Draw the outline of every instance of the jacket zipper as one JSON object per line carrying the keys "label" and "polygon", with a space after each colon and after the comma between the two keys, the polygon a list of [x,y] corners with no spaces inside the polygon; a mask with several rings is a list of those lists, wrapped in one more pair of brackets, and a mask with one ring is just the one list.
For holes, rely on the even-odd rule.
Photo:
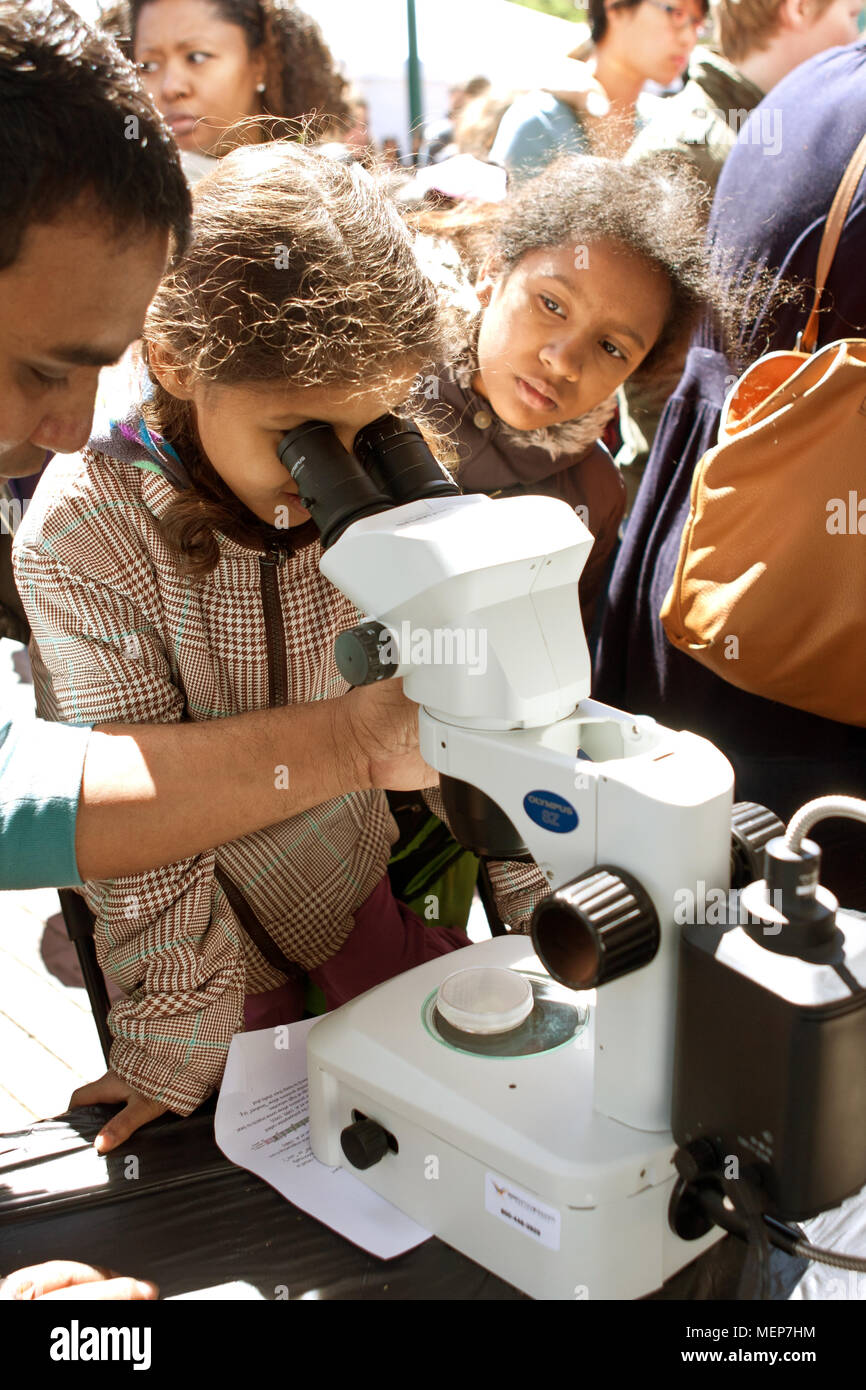
{"label": "jacket zipper", "polygon": [[223,867],[216,865],[214,874],[242,927],[257,947],[264,958],[276,969],[291,979],[301,979],[304,973],[301,967],[296,963],[289,961],[263,925],[248,900]]}
{"label": "jacket zipper", "polygon": [[279,593],[279,570],[284,558],[284,553],[275,547],[265,556],[259,558],[261,581],[262,602],[265,622],[268,662],[269,708],[284,706],[288,703],[289,693],[288,666],[282,608]]}

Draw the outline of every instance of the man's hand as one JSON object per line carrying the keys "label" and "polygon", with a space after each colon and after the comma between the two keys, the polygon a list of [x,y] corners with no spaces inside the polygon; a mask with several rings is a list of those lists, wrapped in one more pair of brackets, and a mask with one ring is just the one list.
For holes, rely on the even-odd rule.
{"label": "man's hand", "polygon": [[118,1275],[114,1272],[73,1261],[57,1260],[21,1269],[13,1272],[0,1282],[0,1301],[47,1299],[56,1300],[92,1300],[109,1301],[132,1300],[152,1300],[158,1298],[158,1287],[152,1283]]}
{"label": "man's hand", "polygon": [[77,1089],[70,1098],[70,1108],[108,1103],[127,1102],[124,1108],[107,1123],[97,1136],[93,1146],[102,1154],[112,1151],[143,1125],[167,1112],[168,1107],[144,1097],[134,1090],[115,1073],[109,1069],[102,1078]]}
{"label": "man's hand", "polygon": [[355,753],[366,764],[367,772],[363,779],[375,788],[409,791],[438,784],[438,774],[425,763],[418,749],[418,705],[403,694],[401,679],[392,678],[371,685],[354,689],[341,700],[346,718],[346,737],[353,742]]}

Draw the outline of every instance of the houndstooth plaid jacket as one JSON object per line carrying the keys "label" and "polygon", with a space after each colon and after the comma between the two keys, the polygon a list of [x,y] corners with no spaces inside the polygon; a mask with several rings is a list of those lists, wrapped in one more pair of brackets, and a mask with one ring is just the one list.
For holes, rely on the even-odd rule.
{"label": "houndstooth plaid jacket", "polygon": [[[332,658],[335,635],[358,621],[356,608],[319,573],[319,544],[270,557],[223,537],[219,565],[204,581],[184,576],[157,525],[177,486],[166,474],[166,450],[141,426],[142,445],[119,447],[120,458],[91,450],[51,463],[16,537],[15,575],[34,634],[32,657],[40,716],[78,724],[195,721],[339,696],[349,689]],[[220,1080],[232,1035],[242,1028],[244,996],[275,988],[286,979],[252,942],[243,918],[251,912],[287,958],[309,970],[335,955],[353,928],[353,915],[384,876],[396,831],[384,792],[373,790],[341,796],[265,830],[151,872],[84,885],[94,917],[99,963],[127,995],[111,1009],[112,1069],[136,1090],[183,1115],[196,1108]],[[491,874],[503,919],[520,928],[546,887],[535,866],[493,865]],[[264,594],[278,595],[285,689],[275,701]],[[441,815],[438,790],[427,797]]]}

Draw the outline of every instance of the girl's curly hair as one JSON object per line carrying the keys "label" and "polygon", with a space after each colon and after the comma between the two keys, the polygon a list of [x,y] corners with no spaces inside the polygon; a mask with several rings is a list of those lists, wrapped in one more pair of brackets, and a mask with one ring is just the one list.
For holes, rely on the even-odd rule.
{"label": "girl's curly hair", "polygon": [[[444,236],[457,244],[469,271],[475,277],[488,259],[507,277],[526,253],[566,244],[587,255],[587,273],[592,273],[591,245],[611,241],[640,256],[664,276],[669,286],[669,305],[659,338],[630,380],[651,382],[668,378],[672,365],[679,363],[692,332],[702,321],[711,325],[738,371],[748,362],[743,343],[750,299],[757,287],[769,293],[768,279],[757,270],[751,286],[733,284],[723,264],[711,258],[706,247],[706,227],[710,198],[705,185],[683,162],[664,154],[629,164],[613,157],[564,155],[549,165],[542,173],[517,185],[502,204],[449,211],[423,211],[410,219],[423,232]],[[776,287],[775,298],[792,295],[791,287]]]}
{"label": "girl's curly hair", "polygon": [[536,178],[523,182],[505,202],[493,239],[493,254],[507,275],[527,252],[566,243],[586,253],[591,274],[591,244],[611,241],[636,254],[662,273],[669,286],[669,308],[659,337],[639,369],[640,376],[651,376],[675,348],[681,347],[704,312],[711,311],[730,329],[737,315],[727,290],[710,269],[704,243],[709,199],[704,185],[680,160],[656,159],[630,164],[596,155],[561,157]]}
{"label": "girl's curly hair", "polygon": [[[220,19],[243,29],[250,54],[263,49],[265,58],[265,91],[262,97],[263,114],[289,121],[315,116],[317,125],[343,127],[351,123],[347,95],[348,85],[336,69],[333,58],[315,21],[289,0],[206,0]],[[123,0],[102,13],[102,25],[114,34],[129,57],[133,56],[138,19],[145,6],[161,0]]]}
{"label": "girl's curly hair", "polygon": [[[424,374],[455,351],[458,322],[441,311],[436,286],[418,262],[413,237],[392,200],[361,167],[335,161],[288,141],[239,148],[224,157],[195,188],[192,240],[187,254],[164,279],[148,312],[144,344],[156,342],[195,380],[223,385],[280,382],[291,388],[341,386],[349,394],[410,369]],[[185,557],[189,570],[204,575],[218,562],[217,530],[260,545],[262,527],[220,480],[200,450],[191,403],[174,398],[157,381],[145,411],[147,421],[175,447],[192,475],[194,487],[173,501],[164,519],[167,538]]]}

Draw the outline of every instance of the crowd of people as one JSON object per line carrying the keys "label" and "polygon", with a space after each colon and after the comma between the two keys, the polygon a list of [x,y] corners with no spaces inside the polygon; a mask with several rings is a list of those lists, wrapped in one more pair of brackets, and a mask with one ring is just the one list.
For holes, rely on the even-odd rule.
{"label": "crowd of people", "polygon": [[[579,588],[598,699],[710,737],[734,763],[738,797],[763,802],[784,817],[818,793],[866,794],[866,730],[738,690],[669,644],[658,616],[678,555],[694,466],[716,440],[724,398],[736,376],[767,349],[792,347],[807,319],[824,221],[843,171],[866,131],[866,50],[853,0],[589,0],[589,42],[552,63],[550,89],[497,93],[483,77],[454,90],[448,120],[419,134],[405,156],[394,138],[375,148],[364,103],[338,70],[314,22],[287,0],[125,0],[92,29],[60,0],[0,1],[0,473],[9,532],[0,539],[0,632],[30,644],[39,721],[0,726],[0,888],[72,885],[92,910],[99,963],[123,993],[111,1012],[111,1069],[72,1100],[123,1104],[96,1140],[104,1153],[164,1110],[188,1115],[218,1086],[233,1033],[301,1018],[315,997],[328,1009],[415,964],[466,945],[466,907],[425,921],[394,893],[388,867],[402,829],[395,793],[423,794],[423,817],[445,817],[434,776],[417,751],[417,711],[394,681],[351,690],[334,665],[334,636],[357,620],[354,608],[319,572],[320,535],[276,452],[283,435],[310,418],[327,421],[349,451],[360,428],[391,411],[414,417],[438,444],[462,489],[494,496],[543,493],[576,508],[595,539]],[[866,190],[854,194],[829,279],[818,344],[866,334]],[[863,826],[831,820],[823,830],[827,882],[850,907],[866,907]],[[495,862],[487,869],[500,918],[520,931],[547,885],[533,865]],[[471,172],[458,195],[447,173],[456,160]],[[490,168],[503,171],[502,198],[489,200]],[[95,422],[99,369],[120,363],[108,376]]]}

